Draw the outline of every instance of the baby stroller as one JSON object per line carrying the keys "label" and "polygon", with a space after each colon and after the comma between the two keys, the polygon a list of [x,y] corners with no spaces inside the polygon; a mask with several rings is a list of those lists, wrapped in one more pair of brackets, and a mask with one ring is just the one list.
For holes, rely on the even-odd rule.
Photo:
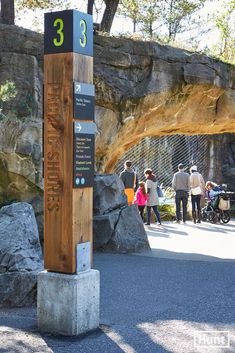
{"label": "baby stroller", "polygon": [[230,215],[229,211],[230,207],[230,193],[228,192],[221,192],[221,193],[214,197],[214,199],[208,202],[207,206],[203,208],[201,212],[202,220],[204,221],[208,221],[214,224],[218,222],[227,223],[230,221]]}

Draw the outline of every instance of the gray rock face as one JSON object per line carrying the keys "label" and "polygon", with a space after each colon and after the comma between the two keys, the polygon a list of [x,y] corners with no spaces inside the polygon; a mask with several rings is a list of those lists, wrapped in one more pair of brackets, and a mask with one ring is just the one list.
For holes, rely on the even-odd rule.
{"label": "gray rock face", "polygon": [[109,212],[114,209],[119,208],[127,204],[127,198],[124,192],[123,184],[118,175],[114,174],[99,174],[101,175],[96,175],[95,179],[93,197],[93,211],[94,215],[101,215]]}
{"label": "gray rock face", "polygon": [[42,69],[43,37],[42,35],[19,27],[0,24],[0,52],[1,64],[0,62],[1,71],[0,84],[4,84],[7,79],[15,83],[18,94],[12,101],[6,102],[3,106],[3,113],[13,109],[13,110],[17,112],[17,117],[32,117],[37,120],[42,118],[42,93],[43,73]]}
{"label": "gray rock face", "polygon": [[0,275],[0,307],[17,307],[30,306],[36,304],[37,288],[37,273],[35,272],[27,273],[29,272],[23,272],[19,273],[15,272],[10,273],[8,272]]}
{"label": "gray rock face", "polygon": [[41,78],[42,76],[39,68],[38,63],[35,57],[27,55],[23,55],[11,53],[1,53],[1,67],[4,73],[1,76],[1,83],[5,83],[8,79],[9,80],[14,82],[18,93],[16,97],[11,102],[7,102],[3,104],[3,113],[6,113],[13,108],[13,110],[17,112],[17,117],[33,117],[36,119],[41,119],[42,113],[42,95]]}
{"label": "gray rock face", "polygon": [[114,234],[110,240],[107,246],[107,250],[116,251],[121,253],[132,252],[140,252],[150,250],[142,219],[141,218],[138,211],[137,205],[134,205],[123,208],[120,212],[120,216]]}
{"label": "gray rock face", "polygon": [[43,269],[42,255],[37,226],[32,206],[26,203],[16,203],[11,205],[3,207],[0,211],[0,297],[0,306],[22,306],[31,305],[36,299],[36,274]]}
{"label": "gray rock face", "polygon": [[5,202],[10,200],[23,201],[29,202],[34,197],[41,194],[42,182],[42,125],[43,103],[43,70],[42,65],[43,49],[43,35],[15,26],[6,25],[0,24],[0,85],[5,84],[6,80],[11,81],[15,84],[17,95],[9,101],[1,102],[2,115],[0,113],[0,164],[4,164],[4,170],[0,170],[0,205]]}
{"label": "gray rock face", "polygon": [[105,215],[99,216],[95,216],[94,219],[93,236],[94,234],[94,249],[99,250],[118,253],[130,253],[141,252],[150,250],[150,248],[143,224],[143,222],[140,216],[136,204],[131,206],[126,206],[121,209],[113,211]]}
{"label": "gray rock face", "polygon": [[39,195],[35,197],[30,201],[30,203],[34,210],[36,220],[39,234],[40,244],[41,242],[41,247],[43,247],[44,239],[44,203],[43,196]]}
{"label": "gray rock face", "polygon": [[[235,132],[235,66],[223,63],[201,54],[191,52],[152,42],[133,41],[129,39],[94,36],[94,79],[96,87],[96,104],[103,107],[103,111],[97,110],[98,119],[96,119],[100,134],[96,141],[96,148],[98,156],[99,168],[102,160],[102,168],[98,170],[106,173],[114,172],[116,163],[123,154],[145,137],[178,134],[192,135],[197,134],[217,134],[227,132]],[[112,129],[110,129],[110,119],[102,119],[109,114],[112,119]],[[113,115],[116,114],[116,123]]]}
{"label": "gray rock face", "polygon": [[[165,45],[161,45],[157,42],[137,41],[129,39],[94,36],[94,45],[95,53],[94,57],[95,65],[95,80],[99,88],[96,96],[98,105],[117,110],[119,104],[128,99],[134,99],[161,92],[170,91],[175,94],[175,88],[180,88],[182,84],[210,84],[219,87],[235,89],[235,70],[233,66],[215,60],[207,56],[181,49]],[[134,107],[129,105],[130,113],[137,113]],[[127,110],[120,112],[125,115]]]}
{"label": "gray rock face", "polygon": [[114,211],[104,215],[100,215],[94,216],[93,221],[93,242],[94,250],[105,250],[107,245],[112,237],[113,236],[114,236],[116,226],[120,217],[120,209],[118,209]]}
{"label": "gray rock face", "polygon": [[119,177],[115,174],[110,174],[106,175],[98,175],[95,177],[94,190],[94,207],[93,228],[94,250],[108,251],[122,253],[129,253],[145,251],[150,249],[146,233],[136,205],[128,206],[126,197],[124,194],[124,187]]}

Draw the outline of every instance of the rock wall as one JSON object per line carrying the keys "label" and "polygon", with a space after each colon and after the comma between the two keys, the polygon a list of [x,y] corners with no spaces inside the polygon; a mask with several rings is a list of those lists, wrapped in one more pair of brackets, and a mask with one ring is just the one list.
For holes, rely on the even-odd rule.
{"label": "rock wall", "polygon": [[111,130],[107,117],[106,121],[107,131],[103,128],[104,120],[100,128],[100,136],[97,140],[97,155],[103,163],[103,170],[110,172],[120,156],[133,145],[146,136],[177,134],[214,134],[228,132],[235,132],[235,66],[216,61],[206,56],[197,54],[151,42],[132,41],[127,39],[110,38],[97,36],[95,40],[95,68],[96,98],[97,105],[102,106],[108,111],[113,111],[110,115],[113,129]]}
{"label": "rock wall", "polygon": [[[112,172],[117,160],[132,146],[146,136],[177,134],[211,134],[229,132],[235,132],[235,70],[233,66],[222,63],[205,56],[151,42],[145,42],[94,35],[94,81],[96,88],[96,120],[98,131],[96,138],[96,167],[98,172]],[[14,26],[0,24],[0,86],[8,79],[14,81],[19,92],[15,99],[3,104],[2,113],[8,116],[0,121],[0,163],[2,167],[0,174],[0,200],[6,198],[23,201],[30,201],[28,196],[31,192],[31,199],[42,195],[42,99],[43,61],[43,35]],[[234,175],[233,162],[234,139],[232,137],[225,141],[225,149],[229,156],[221,169],[229,177]]]}
{"label": "rock wall", "polygon": [[[42,239],[42,220],[43,204],[42,200],[43,196],[42,153],[42,127],[43,93],[42,86],[43,78],[42,57],[43,39],[42,35],[14,26],[0,24],[0,85],[4,84],[7,80],[14,81],[17,91],[16,97],[8,102],[4,102],[0,104],[1,111],[0,120],[0,205],[14,201],[24,201],[31,202],[36,213],[40,232],[40,236]],[[38,200],[37,204],[33,201]]]}
{"label": "rock wall", "polygon": [[16,97],[12,101],[3,103],[3,113],[13,112],[20,119],[24,118],[42,121],[43,101],[42,87],[43,77],[43,64],[42,60],[43,48],[43,35],[16,26],[0,24],[0,84],[3,84],[7,80],[12,80],[16,85],[18,93]]}

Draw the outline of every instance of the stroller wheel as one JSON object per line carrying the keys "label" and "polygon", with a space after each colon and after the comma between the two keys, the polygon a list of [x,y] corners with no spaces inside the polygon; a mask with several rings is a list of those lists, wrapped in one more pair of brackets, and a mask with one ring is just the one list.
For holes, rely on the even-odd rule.
{"label": "stroller wheel", "polygon": [[222,212],[220,217],[222,222],[224,223],[228,223],[230,220],[230,215],[228,211],[224,211]]}
{"label": "stroller wheel", "polygon": [[218,219],[218,217],[216,213],[217,212],[211,211],[208,216],[208,220],[212,223],[214,224],[217,223]]}
{"label": "stroller wheel", "polygon": [[204,212],[202,212],[201,215],[202,221],[206,222],[207,220],[207,214]]}

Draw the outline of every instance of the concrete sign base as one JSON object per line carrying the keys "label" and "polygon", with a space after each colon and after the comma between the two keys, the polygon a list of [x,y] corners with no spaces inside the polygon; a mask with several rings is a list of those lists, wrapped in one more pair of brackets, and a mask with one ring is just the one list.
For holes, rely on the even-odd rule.
{"label": "concrete sign base", "polygon": [[38,327],[40,331],[57,334],[68,335],[77,335],[96,329],[99,325],[99,313],[100,281],[99,271],[95,270],[89,270],[75,275],[71,275],[59,273],[43,271],[38,274],[38,296],[37,300],[38,322]]}

